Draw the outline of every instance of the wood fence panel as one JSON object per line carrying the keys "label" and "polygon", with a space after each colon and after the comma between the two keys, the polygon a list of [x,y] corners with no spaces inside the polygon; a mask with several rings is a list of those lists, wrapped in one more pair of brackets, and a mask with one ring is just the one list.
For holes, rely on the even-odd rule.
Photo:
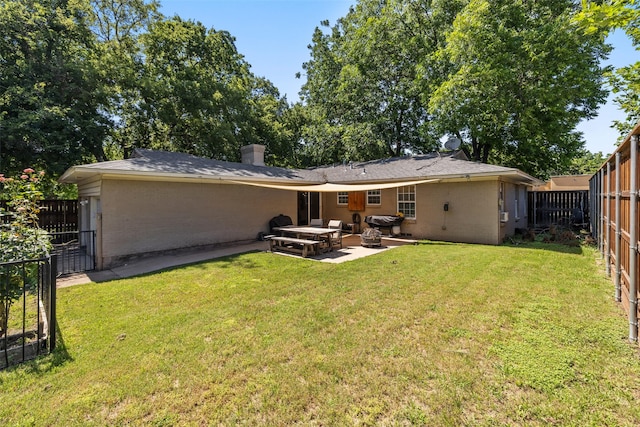
{"label": "wood fence panel", "polygon": [[592,228],[600,250],[606,262],[607,274],[612,277],[615,287],[615,295],[629,319],[629,340],[638,341],[638,319],[640,315],[638,300],[640,296],[640,255],[638,237],[640,230],[640,150],[639,144],[640,122],[613,154],[591,179],[590,188],[594,199],[591,204],[592,210]]}
{"label": "wood fence panel", "polygon": [[[40,202],[39,227],[51,233],[77,231],[78,229],[78,200],[45,200]],[[7,209],[6,201],[0,201],[0,207]],[[4,216],[3,221],[6,223],[10,221],[10,218]]]}
{"label": "wood fence panel", "polygon": [[50,232],[66,232],[78,230],[78,204],[76,200],[49,200],[43,201],[39,218],[40,220],[40,227]]}

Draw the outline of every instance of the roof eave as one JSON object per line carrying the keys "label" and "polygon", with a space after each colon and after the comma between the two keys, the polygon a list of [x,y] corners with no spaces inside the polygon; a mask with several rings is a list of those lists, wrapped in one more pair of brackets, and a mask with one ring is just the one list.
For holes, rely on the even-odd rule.
{"label": "roof eave", "polygon": [[[301,184],[321,184],[327,181],[322,179],[308,179],[297,177],[293,178],[256,176],[250,175],[213,175],[202,173],[184,173],[149,171],[123,170],[83,166],[83,165],[71,167],[59,178],[58,182],[76,184],[92,177],[98,176],[104,179],[112,179],[135,180],[158,181],[222,183],[226,181],[246,181],[270,183]],[[457,182],[487,180],[503,178],[528,185],[541,185],[545,183],[517,169],[506,168],[502,171],[495,171],[462,173],[426,176],[416,176],[397,178],[359,179],[341,180],[332,182],[341,184],[386,183],[400,183],[406,181],[414,181],[418,179],[436,179],[440,181]]]}
{"label": "roof eave", "polygon": [[110,169],[88,168],[80,166],[74,166],[65,172],[58,180],[61,183],[65,183],[76,184],[87,179],[95,176],[99,176],[103,179],[137,180],[148,181],[192,182],[222,183],[228,181],[278,182],[281,183],[290,183],[294,181],[301,184],[317,184],[323,182],[319,180],[313,180],[298,178],[293,179],[289,178],[250,176],[234,176],[197,174],[188,174],[169,172],[145,171],[116,170]]}

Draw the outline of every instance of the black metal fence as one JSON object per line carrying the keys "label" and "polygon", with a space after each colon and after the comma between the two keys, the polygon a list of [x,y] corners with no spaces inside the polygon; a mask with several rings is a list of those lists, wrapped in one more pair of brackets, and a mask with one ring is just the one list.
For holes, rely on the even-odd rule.
{"label": "black metal fence", "polygon": [[53,253],[57,255],[57,270],[59,275],[62,275],[94,270],[96,267],[96,261],[95,257],[96,251],[96,232],[92,230],[88,231],[74,231],[49,233],[52,238],[53,248]]}
{"label": "black metal fence", "polygon": [[589,190],[578,190],[576,191],[534,191],[528,193],[528,210],[529,226],[535,229],[548,227],[551,225],[569,226],[589,229],[589,217],[590,213]]}
{"label": "black metal fence", "polygon": [[0,263],[0,306],[2,310],[0,314],[0,370],[32,359],[42,354],[46,354],[54,350],[56,338],[56,255],[45,258],[6,263]]}

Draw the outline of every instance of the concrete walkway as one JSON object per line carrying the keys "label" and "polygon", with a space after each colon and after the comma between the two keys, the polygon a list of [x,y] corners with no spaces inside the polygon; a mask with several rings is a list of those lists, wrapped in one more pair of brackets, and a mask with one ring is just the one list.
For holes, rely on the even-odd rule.
{"label": "concrete walkway", "polygon": [[[258,251],[269,252],[269,241],[257,241],[252,243],[224,246],[213,249],[155,256],[133,260],[126,264],[107,270],[80,273],[58,278],[56,287],[60,288],[94,282],[102,282],[140,275],[178,266],[191,264],[242,253]],[[370,248],[360,246],[360,235],[348,235],[343,238],[343,248],[328,253],[306,258],[310,260],[331,263],[339,263],[372,255],[401,245],[416,243],[416,241],[404,239],[396,239],[383,237],[381,246]],[[274,256],[279,255],[286,256],[301,257],[281,252],[274,252]]]}
{"label": "concrete walkway", "polygon": [[94,282],[102,282],[140,275],[173,267],[195,263],[242,253],[256,251],[267,251],[269,248],[269,243],[265,241],[257,241],[252,243],[224,246],[214,249],[173,254],[162,255],[146,258],[135,259],[126,264],[106,270],[85,272],[58,278],[57,283],[58,288]]}

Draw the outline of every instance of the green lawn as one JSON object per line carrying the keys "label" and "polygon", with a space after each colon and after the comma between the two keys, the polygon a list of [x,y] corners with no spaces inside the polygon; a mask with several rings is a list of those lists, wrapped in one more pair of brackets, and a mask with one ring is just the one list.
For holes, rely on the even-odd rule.
{"label": "green lawn", "polygon": [[541,425],[640,425],[640,363],[637,346],[627,342],[628,322],[612,298],[613,284],[605,279],[596,254],[591,248],[569,248],[551,245],[525,246],[485,246],[425,242],[416,246],[404,246],[371,257],[336,265],[264,253],[251,253],[130,279],[58,290],[59,346],[53,355],[0,373],[0,418],[4,425],[269,425],[407,425],[450,426]]}

